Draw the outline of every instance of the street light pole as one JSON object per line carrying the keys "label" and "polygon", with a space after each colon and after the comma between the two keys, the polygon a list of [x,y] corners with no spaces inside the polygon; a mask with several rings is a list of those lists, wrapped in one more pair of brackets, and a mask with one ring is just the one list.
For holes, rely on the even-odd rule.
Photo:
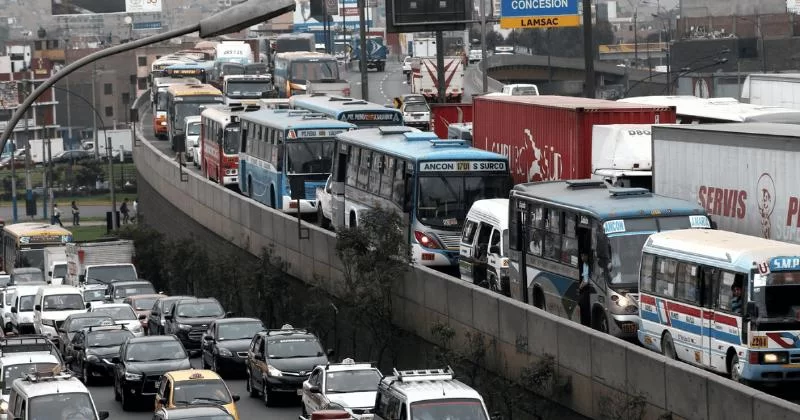
{"label": "street light pole", "polygon": [[[25,163],[26,195],[26,215],[32,218],[35,213],[30,211],[33,200],[32,181],[30,163],[31,148],[30,147],[30,133],[29,129],[31,114],[34,108],[29,107],[26,113],[25,124],[25,142],[24,146],[25,152]],[[26,81],[28,86],[25,94],[30,94],[33,88],[33,76],[31,72],[28,76],[32,78]],[[13,166],[15,163],[13,156],[11,162]]]}
{"label": "street light pole", "polygon": [[486,28],[486,0],[480,0],[481,30],[481,50],[482,58],[479,67],[481,68],[482,76],[482,93],[488,93],[488,77],[487,70],[488,70],[486,61],[487,59],[487,52],[486,37],[487,33]]}
{"label": "street light pole", "polygon": [[359,68],[361,75],[361,85],[362,99],[368,101],[369,96],[368,81],[367,57],[366,28],[366,21],[365,16],[366,0],[358,0],[359,16],[359,47],[360,51],[359,58]]}
{"label": "street light pole", "polygon": [[[119,222],[117,212],[114,181],[113,159],[111,137],[107,137],[106,142],[106,152],[108,160],[109,170],[109,187],[112,204],[111,208],[112,218],[112,226],[111,231],[115,231],[117,228]],[[124,149],[119,152],[123,155],[124,153]]]}
{"label": "street light pole", "polygon": [[16,143],[11,141],[11,177],[12,181],[11,183],[12,219],[13,223],[18,223],[18,210],[17,195],[16,186],[17,182],[16,173],[16,161],[15,157],[16,153]]}

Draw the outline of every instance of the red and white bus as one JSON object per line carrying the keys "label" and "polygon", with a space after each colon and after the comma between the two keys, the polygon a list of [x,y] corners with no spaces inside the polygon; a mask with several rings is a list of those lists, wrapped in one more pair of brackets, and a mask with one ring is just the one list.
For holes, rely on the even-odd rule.
{"label": "red and white bus", "polygon": [[254,105],[242,106],[239,102],[226,105],[219,105],[209,106],[201,112],[200,154],[202,158],[201,168],[206,177],[224,186],[238,186],[238,166],[241,132],[238,115],[242,113],[260,109],[260,106]]}

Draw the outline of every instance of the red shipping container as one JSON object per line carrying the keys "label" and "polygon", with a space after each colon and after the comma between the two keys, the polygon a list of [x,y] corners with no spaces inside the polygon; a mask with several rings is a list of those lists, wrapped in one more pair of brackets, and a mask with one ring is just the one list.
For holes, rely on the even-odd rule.
{"label": "red shipping container", "polygon": [[446,139],[448,136],[448,126],[452,123],[467,123],[473,121],[473,105],[469,103],[429,103],[431,110],[431,131],[435,132],[439,138]]}
{"label": "red shipping container", "polygon": [[617,124],[663,124],[676,123],[675,107],[659,107],[589,98],[554,96],[478,96],[473,99],[473,112],[476,117],[473,122],[473,146],[508,156],[515,185],[520,183],[568,179],[583,179],[591,177],[592,125]]}

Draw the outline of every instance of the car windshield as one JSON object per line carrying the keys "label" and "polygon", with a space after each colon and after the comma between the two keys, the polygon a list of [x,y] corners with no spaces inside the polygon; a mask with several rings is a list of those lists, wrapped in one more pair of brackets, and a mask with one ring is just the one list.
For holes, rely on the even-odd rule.
{"label": "car windshield", "polygon": [[158,297],[140,297],[142,298],[137,298],[132,301],[131,306],[136,310],[150,310],[153,306]]}
{"label": "car windshield", "polygon": [[0,380],[4,394],[9,394],[11,386],[14,380],[24,377],[26,374],[36,372],[42,372],[51,371],[58,366],[58,363],[47,362],[49,363],[27,363],[4,366]]}
{"label": "car windshield", "polygon": [[121,330],[105,331],[97,331],[89,333],[87,339],[89,347],[112,347],[121,345],[126,340],[134,336],[130,331],[119,329]]}
{"label": "car windshield", "polygon": [[132,344],[128,344],[124,360],[130,362],[147,362],[159,360],[176,360],[183,359],[188,357],[184,349],[177,340],[165,340],[163,341],[152,341]]}
{"label": "car windshield", "polygon": [[325,388],[327,393],[341,393],[364,392],[370,392],[377,391],[381,376],[376,369],[365,369],[361,370],[356,370],[333,372],[326,373],[326,381]]}
{"label": "car windshield", "polygon": [[201,127],[201,123],[195,122],[188,124],[188,130],[186,134],[186,135],[191,136],[196,136],[200,135]]}
{"label": "car windshield", "polygon": [[103,301],[105,300],[105,291],[101,289],[95,290],[85,290],[83,293],[84,301],[88,302]]}
{"label": "car windshield", "polygon": [[136,271],[132,265],[110,265],[108,266],[98,266],[90,267],[87,271],[87,284],[105,284],[113,282],[126,281],[137,281]]}
{"label": "car windshield", "polygon": [[405,111],[408,112],[430,112],[430,111],[429,107],[425,104],[419,103],[410,103],[412,104],[407,104],[405,107]]}
{"label": "car windshield", "polygon": [[507,197],[510,186],[508,177],[502,175],[478,176],[442,175],[440,176],[421,176],[419,180],[417,214],[417,219],[423,224],[430,227],[454,230],[460,230],[470,206],[477,200],[503,197]]}
{"label": "car windshield", "polygon": [[35,295],[31,295],[29,296],[21,296],[19,299],[19,306],[18,311],[22,312],[33,311],[34,307]]}
{"label": "car windshield", "polygon": [[437,400],[422,401],[411,404],[411,420],[455,419],[462,420],[487,420],[485,410],[481,401],[477,399],[441,399]]}
{"label": "car windshield", "polygon": [[240,128],[238,124],[236,125],[230,125],[225,128],[224,136],[223,140],[224,154],[227,155],[238,155],[240,148]]}
{"label": "car windshield", "polygon": [[339,80],[338,63],[334,60],[327,60],[325,61],[296,61],[291,64],[290,79],[294,82],[304,83],[306,81],[316,81]]}
{"label": "car windshield", "polygon": [[150,294],[155,293],[153,286],[150,284],[146,284],[142,284],[132,285],[128,285],[115,288],[114,295],[114,299],[122,299],[129,296],[144,294]]}
{"label": "car windshield", "polygon": [[219,303],[215,302],[193,302],[181,303],[179,302],[176,306],[175,313],[177,317],[189,318],[210,317],[219,317],[224,314],[223,310]]}
{"label": "car windshield", "polygon": [[58,264],[54,266],[52,273],[52,277],[55,278],[66,278],[67,274],[67,265],[65,264]]}
{"label": "car windshield", "polygon": [[263,324],[259,321],[246,321],[248,322],[226,323],[218,325],[218,335],[217,339],[221,341],[226,340],[231,340],[250,339],[255,336],[255,334],[264,329]]}
{"label": "car windshield", "polygon": [[333,140],[328,141],[320,141],[308,142],[304,141],[286,144],[287,162],[287,172],[298,174],[321,173],[330,173],[334,146]]}
{"label": "car windshield", "polygon": [[79,331],[84,328],[92,326],[98,326],[105,322],[113,322],[112,318],[106,315],[99,314],[94,317],[86,317],[74,318],[69,321],[68,332],[73,333]]}
{"label": "car windshield", "polygon": [[285,338],[283,339],[270,339],[268,342],[268,357],[272,359],[307,357],[320,357],[324,355],[321,345],[316,339],[304,338]]}
{"label": "car windshield", "polygon": [[228,404],[233,402],[229,391],[222,380],[216,379],[195,379],[193,380],[188,380],[175,383],[173,387],[173,400],[176,405],[205,403],[222,404]]}
{"label": "car windshield", "polygon": [[130,306],[126,305],[127,306],[99,306],[92,309],[93,312],[103,314],[110,316],[113,320],[118,321],[124,321],[137,320],[138,318],[133,310]]}
{"label": "car windshield", "polygon": [[81,420],[93,420],[97,419],[94,406],[89,393],[88,392],[66,393],[55,393],[34,397],[30,399],[28,409],[28,419],[58,419]]}
{"label": "car windshield", "polygon": [[47,311],[79,310],[85,309],[85,305],[81,294],[76,293],[74,294],[69,294],[49,295],[44,297],[42,310]]}
{"label": "car windshield", "polygon": [[774,271],[767,274],[754,273],[753,278],[753,288],[752,292],[753,296],[752,300],[756,302],[759,308],[759,316],[763,318],[782,318],[787,321],[797,321],[794,310],[800,297],[800,272],[796,271]]}
{"label": "car windshield", "polygon": [[271,91],[271,84],[264,81],[249,81],[251,82],[240,81],[236,82],[229,82],[227,85],[227,90],[226,95],[230,98],[260,97],[263,92]]}
{"label": "car windshield", "polygon": [[[34,270],[32,271],[24,271],[26,272],[15,271],[12,275],[13,283],[22,285],[27,284],[45,283],[45,279],[41,270]],[[34,253],[28,252],[24,254],[29,257],[35,255]]]}

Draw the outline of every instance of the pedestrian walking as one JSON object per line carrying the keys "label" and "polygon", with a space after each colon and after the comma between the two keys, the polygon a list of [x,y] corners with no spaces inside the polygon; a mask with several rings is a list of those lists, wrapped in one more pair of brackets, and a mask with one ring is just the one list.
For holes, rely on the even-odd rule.
{"label": "pedestrian walking", "polygon": [[76,201],[72,201],[71,205],[71,209],[73,218],[73,223],[72,221],[73,226],[80,226],[80,210],[77,204],[76,205]]}
{"label": "pedestrian walking", "polygon": [[131,221],[134,222],[138,219],[138,197],[133,199],[133,216],[131,217]]}
{"label": "pedestrian walking", "polygon": [[53,214],[51,224],[53,225],[57,224],[62,227],[63,227],[63,225],[60,219],[61,215],[61,212],[56,203],[54,203],[53,208]]}
{"label": "pedestrian walking", "polygon": [[123,225],[128,223],[130,219],[129,214],[128,200],[126,197],[120,207],[120,213],[121,213],[123,217],[122,221]]}

